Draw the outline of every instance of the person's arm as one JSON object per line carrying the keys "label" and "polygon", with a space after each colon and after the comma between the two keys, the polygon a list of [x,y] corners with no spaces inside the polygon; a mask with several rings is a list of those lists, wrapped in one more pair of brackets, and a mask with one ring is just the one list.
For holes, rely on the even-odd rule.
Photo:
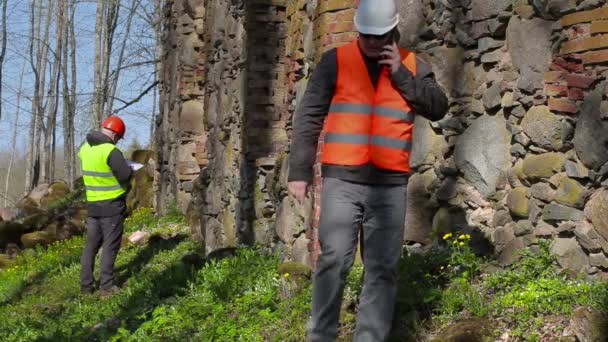
{"label": "person's arm", "polygon": [[334,93],[337,76],[337,53],[335,48],[325,53],[313,73],[295,116],[289,159],[289,170],[288,181],[301,181],[310,184],[313,178],[313,167],[315,160],[319,135],[322,130],[324,120],[327,115]]}
{"label": "person's arm", "polygon": [[416,75],[414,76],[402,63],[396,72],[392,74],[392,80],[394,84],[400,91],[402,95],[411,105],[417,114],[421,115],[432,121],[436,121],[443,118],[447,112],[448,108],[448,103],[446,95],[434,79],[434,75],[429,65],[417,57]]}
{"label": "person's arm", "polygon": [[108,163],[115,177],[121,185],[128,185],[130,181],[132,174],[132,169],[128,165],[121,151],[117,148],[115,148],[108,157]]}

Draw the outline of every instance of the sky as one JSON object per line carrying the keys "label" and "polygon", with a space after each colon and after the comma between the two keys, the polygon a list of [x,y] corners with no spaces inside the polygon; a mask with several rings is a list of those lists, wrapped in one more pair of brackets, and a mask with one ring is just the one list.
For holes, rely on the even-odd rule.
{"label": "sky", "polygon": [[[31,0],[8,0],[9,5],[7,19],[8,40],[6,56],[3,71],[2,117],[0,119],[0,153],[12,148],[11,140],[17,105],[17,96],[21,69],[25,62],[23,92],[20,106],[17,149],[20,153],[24,153],[29,133],[29,125],[31,106],[31,94],[33,94],[33,73],[29,63],[30,9]],[[79,1],[76,6],[75,26],[77,45],[77,78],[78,108],[75,122],[76,130],[76,144],[79,145],[88,131],[92,130],[92,123],[90,107],[90,96],[93,88],[94,42],[96,1]],[[152,90],[137,103],[120,112],[119,116],[125,121],[127,128],[125,139],[118,144],[125,150],[134,138],[142,145],[149,144],[150,126],[154,100]],[[128,45],[130,62],[153,60],[153,43],[154,31],[143,19],[144,11],[142,6],[141,14],[134,19]],[[153,82],[153,63],[141,67],[128,69],[121,72],[117,97],[127,101],[134,99]],[[57,136],[58,151],[62,149],[61,110],[59,108],[57,121],[58,125]],[[141,0],[141,5],[151,9],[152,0]],[[120,45],[123,31],[119,29],[119,35],[115,45]],[[122,0],[128,7],[134,0]],[[126,16],[119,19],[119,24],[126,22]],[[118,108],[123,105],[116,101],[113,108]],[[126,9],[122,8],[121,13],[126,14]]]}

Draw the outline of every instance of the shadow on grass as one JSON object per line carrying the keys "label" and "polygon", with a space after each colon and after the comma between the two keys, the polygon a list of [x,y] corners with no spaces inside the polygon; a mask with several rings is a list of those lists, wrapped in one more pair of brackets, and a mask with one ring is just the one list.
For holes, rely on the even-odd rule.
{"label": "shadow on grass", "polygon": [[134,274],[138,273],[155,255],[162,251],[174,249],[178,245],[185,240],[188,236],[184,234],[166,239],[158,235],[151,236],[147,244],[129,263],[117,267],[115,271],[117,275],[116,281],[118,286],[122,287],[125,282]]}
{"label": "shadow on grass", "polygon": [[[137,291],[130,293],[129,298],[120,306],[121,310],[105,322],[105,326],[95,331],[83,331],[80,336],[76,336],[76,340],[98,341],[106,341],[116,333],[119,327],[132,332],[136,331],[142,324],[150,319],[155,308],[164,304],[176,297],[184,295],[189,284],[194,278],[199,270],[210,260],[218,260],[228,257],[235,256],[236,248],[224,248],[213,252],[206,259],[194,252],[185,254],[160,274],[152,278],[148,286],[142,287]],[[183,234],[169,239],[158,238],[150,241],[147,247],[135,258],[123,268],[129,270],[123,274],[125,282],[129,275],[139,272],[155,255],[163,250],[173,249],[187,237]],[[217,293],[224,293],[227,289],[221,286]],[[229,276],[227,281],[233,277]]]}

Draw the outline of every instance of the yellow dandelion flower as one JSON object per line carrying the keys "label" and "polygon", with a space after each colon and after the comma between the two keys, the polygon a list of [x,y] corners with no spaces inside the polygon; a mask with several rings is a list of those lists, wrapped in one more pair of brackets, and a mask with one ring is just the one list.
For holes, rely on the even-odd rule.
{"label": "yellow dandelion flower", "polygon": [[464,234],[460,234],[462,235],[459,235],[458,239],[461,240],[466,239],[466,235]]}
{"label": "yellow dandelion flower", "polygon": [[285,273],[283,276],[286,278],[290,277],[289,276],[289,273]]}
{"label": "yellow dandelion flower", "polygon": [[463,246],[466,244],[464,242],[460,242],[459,245],[459,246]]}
{"label": "yellow dandelion flower", "polygon": [[452,233],[448,233],[443,236],[443,240],[446,240],[450,238],[450,236],[451,238],[453,234]]}

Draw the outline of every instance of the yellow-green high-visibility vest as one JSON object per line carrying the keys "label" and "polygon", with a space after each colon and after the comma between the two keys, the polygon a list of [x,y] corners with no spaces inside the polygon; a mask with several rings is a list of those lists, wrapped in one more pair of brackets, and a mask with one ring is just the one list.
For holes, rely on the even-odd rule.
{"label": "yellow-green high-visibility vest", "polygon": [[113,174],[111,169],[107,162],[109,154],[117,147],[110,143],[106,143],[92,146],[85,142],[81,147],[78,155],[81,161],[83,178],[86,191],[86,199],[90,202],[115,199],[124,194],[126,190],[118,181]]}

